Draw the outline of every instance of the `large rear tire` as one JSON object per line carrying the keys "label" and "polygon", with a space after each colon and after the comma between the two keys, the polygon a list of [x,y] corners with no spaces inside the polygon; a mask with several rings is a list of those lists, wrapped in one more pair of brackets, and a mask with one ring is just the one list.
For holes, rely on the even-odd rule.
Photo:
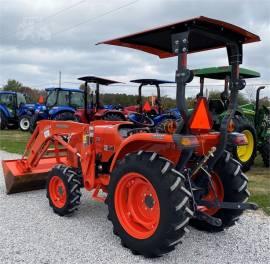
{"label": "large rear tire", "polygon": [[263,142],[262,147],[261,145],[260,151],[265,167],[269,167],[270,165],[270,138],[267,142]]}
{"label": "large rear tire", "polygon": [[[243,173],[241,169],[241,165],[235,160],[231,158],[231,154],[226,151],[224,155],[217,164],[214,169],[214,173],[212,175],[212,179],[217,176],[219,184],[213,184],[219,188],[215,190],[220,202],[247,202],[249,195],[250,195],[247,189],[247,184],[248,180],[247,176]],[[222,220],[222,226],[219,227],[213,226],[203,221],[195,219],[190,220],[191,225],[200,230],[212,232],[218,232],[230,227],[233,226],[243,212],[242,210],[221,209],[205,208],[201,208],[204,212],[209,214]],[[203,182],[200,183],[201,178],[203,175],[198,174],[194,182],[199,187],[205,188],[204,200],[209,200],[205,197],[215,199],[213,195],[209,194],[213,191],[208,183],[206,186]]]}
{"label": "large rear tire", "polygon": [[30,119],[30,125],[29,129],[30,133],[33,133],[37,125],[38,118],[38,114],[34,114]]}
{"label": "large rear tire", "polygon": [[56,165],[51,171],[47,181],[47,198],[49,199],[49,203],[55,213],[61,216],[70,215],[74,213],[78,208],[80,204],[80,200],[81,194],[80,189],[81,183],[78,176],[76,172],[69,167],[62,165]]}
{"label": "large rear tire", "polygon": [[251,124],[247,118],[239,116],[236,116],[234,120],[235,130],[237,132],[245,134],[248,140],[248,144],[244,146],[234,146],[232,152],[234,156],[235,159],[240,162],[242,166],[242,170],[245,172],[248,171],[253,164],[256,156],[257,146],[257,139],[255,126]]}
{"label": "large rear tire", "polygon": [[187,230],[186,226],[193,215],[193,211],[189,207],[190,192],[184,187],[185,181],[185,177],[172,168],[172,164],[167,160],[154,153],[147,153],[140,151],[140,152],[128,155],[121,161],[113,171],[110,182],[106,202],[108,206],[109,213],[108,218],[113,223],[114,234],[119,236],[123,245],[128,248],[135,254],[140,254],[146,257],[155,257],[160,256],[174,250],[176,245],[179,244],[182,237]]}
{"label": "large rear tire", "polygon": [[0,130],[4,130],[5,129],[7,124],[7,120],[5,116],[1,110],[0,112]]}

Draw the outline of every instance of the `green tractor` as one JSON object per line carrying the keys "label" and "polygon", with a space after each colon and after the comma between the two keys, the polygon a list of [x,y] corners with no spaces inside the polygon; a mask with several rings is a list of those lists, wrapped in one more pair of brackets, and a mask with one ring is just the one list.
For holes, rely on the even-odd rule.
{"label": "green tractor", "polygon": [[247,104],[240,106],[241,109],[247,118],[253,122],[255,126],[257,134],[257,149],[260,153],[262,157],[265,167],[269,167],[270,165],[270,109],[268,108],[264,105],[260,106],[259,97],[260,99],[260,91],[266,87],[264,86],[259,86],[261,87],[257,88],[256,95],[256,102],[255,106],[254,103]]}
{"label": "green tractor", "polygon": [[[259,92],[266,87],[260,87],[257,89],[256,104],[251,103],[240,106],[236,110],[235,116],[228,129],[236,131],[245,134],[248,140],[248,145],[236,147],[232,147],[231,151],[236,159],[241,163],[243,171],[248,171],[252,165],[256,156],[257,149],[261,153],[265,166],[269,168],[270,134],[270,116],[268,107],[263,106],[259,109]],[[202,97],[204,89],[204,79],[206,78],[218,80],[224,80],[224,89],[220,95],[220,99],[209,99],[209,109],[213,115],[214,125],[214,129],[219,129],[222,119],[226,115],[229,103],[230,103],[230,84],[231,66],[227,67],[213,67],[193,70],[194,76],[200,77],[200,93],[197,95]],[[260,77],[260,73],[255,71],[243,68],[240,68],[240,77],[244,79]]]}

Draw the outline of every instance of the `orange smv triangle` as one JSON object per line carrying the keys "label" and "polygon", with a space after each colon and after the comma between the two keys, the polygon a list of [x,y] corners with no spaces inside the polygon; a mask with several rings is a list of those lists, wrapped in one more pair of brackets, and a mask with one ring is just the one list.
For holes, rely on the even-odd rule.
{"label": "orange smv triangle", "polygon": [[198,100],[197,104],[190,119],[189,128],[190,126],[191,131],[196,133],[201,132],[206,132],[210,130],[211,130],[213,123],[213,119],[212,121],[211,115],[208,108],[207,99],[203,97],[200,97]]}
{"label": "orange smv triangle", "polygon": [[149,101],[146,101],[143,107],[143,111],[148,112],[152,111],[151,110],[151,107]]}

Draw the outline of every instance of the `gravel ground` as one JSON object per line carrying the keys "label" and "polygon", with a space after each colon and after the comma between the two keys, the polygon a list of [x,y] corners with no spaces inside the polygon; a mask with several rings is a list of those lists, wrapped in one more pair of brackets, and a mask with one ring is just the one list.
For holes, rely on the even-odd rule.
{"label": "gravel ground", "polygon": [[[48,205],[44,190],[23,193],[7,196],[1,170],[0,181],[0,263],[4,264],[9,263],[51,263],[55,264],[60,263],[121,263],[219,263],[270,263],[270,217],[265,216],[262,212],[246,213],[236,225],[227,231],[216,234],[207,234],[190,228],[190,233],[186,234],[181,245],[170,254],[158,259],[146,259],[140,256],[133,256],[129,250],[122,247],[118,238],[113,235],[111,223],[107,219],[107,209],[105,205],[91,200],[88,193],[83,192],[82,202],[80,210],[73,217],[60,217],[54,214]],[[17,158],[18,155],[0,151],[0,159],[8,159]]]}

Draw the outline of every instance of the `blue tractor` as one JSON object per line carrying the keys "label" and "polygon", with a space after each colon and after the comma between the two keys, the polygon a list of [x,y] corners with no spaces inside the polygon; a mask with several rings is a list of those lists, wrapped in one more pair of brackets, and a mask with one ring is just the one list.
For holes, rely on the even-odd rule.
{"label": "blue tractor", "polygon": [[75,115],[76,109],[84,107],[84,92],[78,89],[66,88],[61,88],[55,87],[57,88],[46,88],[47,96],[44,103],[41,103],[42,100],[40,100],[40,103],[35,105],[35,109],[34,113],[31,118],[30,123],[30,131],[33,132],[36,126],[36,122],[40,120],[46,119],[57,120],[75,120],[76,116]]}
{"label": "blue tractor", "polygon": [[34,110],[34,104],[26,104],[26,100],[24,95],[22,93],[11,91],[0,91],[0,129],[2,130],[6,128],[12,129],[20,127],[21,130],[28,130],[30,125],[30,116],[33,114]]}

